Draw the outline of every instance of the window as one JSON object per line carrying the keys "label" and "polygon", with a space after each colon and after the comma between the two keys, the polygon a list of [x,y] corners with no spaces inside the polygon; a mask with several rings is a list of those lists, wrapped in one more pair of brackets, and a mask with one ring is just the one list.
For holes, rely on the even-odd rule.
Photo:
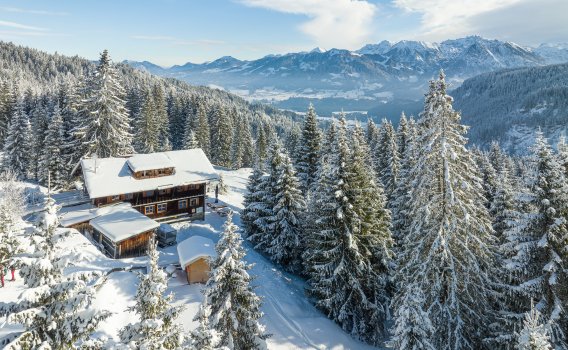
{"label": "window", "polygon": [[167,208],[167,203],[160,203],[158,204],[157,205],[157,213],[161,213],[166,212]]}
{"label": "window", "polygon": [[146,197],[150,197],[154,195],[154,191],[146,191],[145,193],[144,191],[144,196]]}
{"label": "window", "polygon": [[116,195],[111,197],[111,201],[116,201],[120,200],[120,195]]}
{"label": "window", "polygon": [[124,195],[124,199],[126,200],[130,200],[133,199],[133,195],[132,193],[128,193]]}
{"label": "window", "polygon": [[159,195],[162,195],[167,194],[171,191],[169,189],[165,189],[163,190],[159,190]]}
{"label": "window", "polygon": [[150,206],[145,206],[144,208],[144,212],[146,215],[153,214],[154,214],[154,206],[152,205],[148,205]]}
{"label": "window", "polygon": [[198,198],[191,198],[190,201],[190,206],[197,206],[198,204]]}
{"label": "window", "polygon": [[187,200],[182,200],[178,201],[178,209],[183,209],[187,208]]}

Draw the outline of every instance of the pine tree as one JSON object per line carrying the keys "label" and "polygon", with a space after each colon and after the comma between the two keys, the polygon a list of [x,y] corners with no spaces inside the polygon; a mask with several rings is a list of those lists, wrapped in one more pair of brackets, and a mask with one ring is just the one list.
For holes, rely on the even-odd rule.
{"label": "pine tree", "polygon": [[30,154],[32,150],[31,141],[31,128],[28,116],[24,110],[23,100],[19,99],[14,111],[6,140],[4,146],[4,150],[2,165],[4,171],[11,171],[19,178],[27,178],[29,174],[30,160]]}
{"label": "pine tree", "polygon": [[0,147],[3,147],[5,141],[8,135],[9,127],[13,113],[13,107],[14,109],[13,101],[16,101],[12,95],[12,90],[7,80],[3,80],[0,86]]}
{"label": "pine tree", "polygon": [[152,239],[149,244],[148,251],[149,260],[148,271],[146,275],[141,275],[136,295],[136,304],[127,310],[136,312],[139,317],[140,321],[128,325],[120,331],[120,340],[132,349],[141,349],[156,350],[169,349],[176,350],[181,348],[185,341],[182,327],[175,322],[183,308],[171,306],[173,295],[164,296],[167,286],[166,274],[160,268],[158,264],[159,254],[157,250],[157,243]]}
{"label": "pine tree", "polygon": [[553,343],[559,344],[566,340],[566,335],[568,331],[568,318],[564,307],[568,304],[568,253],[565,248],[568,244],[568,225],[567,221],[568,213],[568,187],[562,168],[542,132],[538,132],[533,150],[533,161],[535,165],[535,181],[532,188],[533,194],[531,205],[535,210],[531,215],[521,237],[517,238],[517,255],[512,259],[523,273],[522,279],[525,281],[518,287],[526,297],[537,300],[537,307],[547,320],[553,324],[551,335]]}
{"label": "pine tree", "polygon": [[396,323],[393,330],[394,334],[392,341],[393,346],[399,350],[435,350],[436,348],[432,342],[432,337],[434,333],[434,329],[426,311],[422,310],[425,301],[420,288],[414,288],[403,294],[405,298],[401,301],[401,305],[397,310],[395,316]]}
{"label": "pine tree", "polygon": [[404,152],[401,156],[401,166],[397,184],[393,196],[392,211],[393,233],[398,248],[400,248],[408,232],[411,220],[410,214],[411,194],[413,183],[412,171],[416,164],[416,129],[412,118],[408,124],[408,131],[405,137],[406,141],[404,148]]}
{"label": "pine tree", "polygon": [[251,175],[249,176],[246,191],[244,195],[243,208],[241,215],[241,220],[244,230],[246,238],[253,236],[258,238],[261,234],[261,228],[255,223],[265,209],[264,203],[262,201],[263,195],[262,188],[264,175],[258,164],[256,164]]}
{"label": "pine tree", "polygon": [[78,106],[78,124],[74,130],[77,150],[75,157],[75,163],[85,156],[90,156],[95,154],[100,157],[109,157],[133,154],[132,143],[132,136],[130,132],[129,115],[124,102],[125,91],[119,80],[117,71],[111,63],[108,51],[104,50],[100,58],[99,63],[94,73],[86,82],[82,98]]}
{"label": "pine tree", "polygon": [[256,195],[260,197],[259,203],[255,207],[257,218],[253,223],[259,230],[247,238],[255,244],[255,248],[261,252],[266,254],[274,239],[274,218],[275,220],[274,209],[276,206],[276,198],[278,194],[278,185],[282,168],[283,160],[283,154],[280,140],[276,139],[272,144],[269,151],[268,168],[268,175],[262,179],[262,183],[260,184]]}
{"label": "pine tree", "polygon": [[191,334],[192,344],[192,348],[196,350],[213,350],[214,341],[214,337],[213,332],[210,328],[209,323],[210,311],[209,307],[206,302],[206,298],[202,304],[201,304],[198,312],[193,320],[199,322],[198,326]]}
{"label": "pine tree", "polygon": [[548,324],[542,324],[541,315],[537,309],[533,306],[530,311],[526,314],[523,327],[518,336],[517,350],[552,350],[549,334],[550,330]]}
{"label": "pine tree", "polygon": [[566,144],[566,140],[564,136],[562,136],[559,141],[558,145],[557,146],[559,161],[563,167],[564,169],[564,175],[568,180],[568,145]]}
{"label": "pine tree", "polygon": [[136,128],[134,144],[136,151],[142,153],[151,153],[156,152],[160,149],[159,128],[156,111],[153,101],[153,99],[149,92],[145,92],[144,95],[142,105],[136,117],[135,124]]}
{"label": "pine tree", "polygon": [[402,112],[399,122],[396,134],[396,138],[397,150],[399,158],[402,158],[405,153],[406,145],[407,147],[408,141],[409,127],[407,118],[404,112]]}
{"label": "pine tree", "polygon": [[241,133],[241,146],[239,146],[243,149],[242,158],[242,167],[252,167],[255,162],[255,148],[254,141],[252,135],[250,122],[247,116],[244,116],[241,122],[243,125],[243,129]]}
{"label": "pine tree", "polygon": [[395,190],[398,179],[400,164],[397,148],[396,137],[394,129],[391,122],[384,119],[381,126],[379,138],[376,151],[377,153],[377,163],[376,161],[377,172],[384,188],[388,203],[390,208],[394,200],[393,194]]}
{"label": "pine tree", "polygon": [[35,249],[33,254],[20,260],[22,265],[20,272],[28,289],[21,296],[17,304],[6,304],[0,303],[0,316],[6,316],[9,323],[24,325],[25,331],[6,348],[11,350],[22,349],[74,349],[76,343],[86,340],[96,329],[99,323],[110,316],[109,312],[94,311],[92,304],[99,281],[97,273],[79,272],[64,276],[64,270],[70,263],[58,253],[56,248],[61,240],[63,233],[56,228],[59,224],[57,216],[57,207],[52,199],[48,197],[45,210],[41,215],[40,221],[37,232],[32,236],[32,245]]}
{"label": "pine tree", "polygon": [[211,152],[210,129],[206,111],[204,104],[200,102],[197,107],[197,125],[196,136],[199,146],[210,159],[211,156]]}
{"label": "pine tree", "polygon": [[301,257],[303,245],[303,239],[301,223],[301,218],[306,206],[300,189],[300,185],[294,169],[291,160],[287,154],[282,154],[282,162],[278,171],[279,178],[273,191],[275,194],[274,201],[274,206],[272,209],[273,216],[269,218],[270,228],[272,240],[268,243],[267,252],[273,261],[291,271],[298,272],[302,270],[302,261]]}
{"label": "pine tree", "polygon": [[318,160],[321,147],[321,137],[317,122],[317,116],[313,105],[310,103],[303,126],[298,155],[299,156],[297,168],[297,172],[302,192],[305,193],[310,189],[315,180],[318,164]]}
{"label": "pine tree", "polygon": [[45,141],[50,120],[51,111],[53,110],[52,106],[52,102],[47,99],[47,96],[43,96],[36,101],[32,92],[28,91],[25,96],[29,102],[25,104],[29,110],[28,113],[31,125],[31,136],[28,173],[30,178],[46,183],[43,178],[46,178],[45,170],[40,168]]}
{"label": "pine tree", "polygon": [[66,167],[63,157],[62,152],[65,143],[63,119],[60,113],[59,106],[56,104],[48,127],[40,160],[39,172],[40,178],[44,184],[47,184],[49,175],[51,186],[62,189],[67,184]]}
{"label": "pine tree", "polygon": [[263,164],[267,157],[268,143],[264,128],[262,124],[259,124],[257,131],[256,152],[257,160],[259,164]]}
{"label": "pine tree", "polygon": [[235,131],[231,153],[231,167],[234,169],[239,169],[243,167],[244,162],[243,160],[245,151],[245,147],[247,147],[246,142],[244,138],[246,131],[247,125],[244,117],[240,116],[237,120],[237,124],[235,128]]}
{"label": "pine tree", "polygon": [[396,315],[401,315],[400,309],[416,287],[424,296],[423,310],[427,310],[434,331],[431,341],[436,349],[452,349],[481,348],[483,339],[488,333],[488,325],[492,323],[495,313],[493,308],[496,291],[496,257],[491,223],[481,195],[481,181],[476,175],[477,169],[470,153],[465,147],[467,141],[465,137],[466,127],[459,124],[460,114],[452,109],[452,98],[446,95],[445,77],[441,72],[439,81],[431,82],[429,92],[426,97],[424,111],[421,115],[416,165],[413,170],[413,188],[411,194],[412,201],[410,212],[411,224],[399,255],[397,277],[401,288],[394,302]]}
{"label": "pine tree", "polygon": [[17,184],[15,176],[11,173],[2,173],[0,176],[0,266],[10,266],[15,265],[14,257],[21,252],[21,245],[17,236],[21,231],[20,225],[22,210],[24,206],[24,197],[22,187]]}
{"label": "pine tree", "polygon": [[[359,194],[356,190],[360,184],[351,166],[352,160],[346,137],[347,129],[345,120],[342,115],[328,156],[324,157],[319,175],[319,182],[310,206],[315,212],[309,216],[317,219],[307,242],[308,248],[305,255],[308,278],[308,293],[316,299],[316,306],[354,337],[376,345],[385,333],[384,322],[387,316],[386,303],[388,299],[384,290],[387,273],[383,269],[388,263],[388,253],[380,257],[375,253],[382,248],[387,252],[391,234],[374,221],[359,214],[364,212],[364,208],[359,207],[354,197]],[[383,265],[374,265],[376,258],[382,259]],[[359,164],[366,163],[360,159]]]}
{"label": "pine tree", "polygon": [[376,125],[372,119],[368,119],[367,124],[366,133],[367,143],[372,153],[373,157],[373,163],[377,162],[376,153],[377,155],[377,147],[379,139],[379,135],[380,133],[379,129]]}
{"label": "pine tree", "polygon": [[[232,135],[228,137],[226,127],[229,122],[228,112],[224,106],[216,106],[212,112],[209,119],[211,131],[211,158],[214,163],[215,164],[227,167],[228,165],[230,154],[230,146],[232,142]],[[232,126],[228,133],[232,133]]]}
{"label": "pine tree", "polygon": [[184,140],[183,147],[185,149],[192,149],[199,148],[199,143],[196,136],[195,132],[193,130],[189,130],[189,132],[187,136],[186,136]]}
{"label": "pine tree", "polygon": [[170,136],[169,127],[169,120],[167,110],[167,106],[164,92],[163,87],[159,85],[155,85],[152,91],[153,106],[155,112],[156,134],[158,142],[158,151],[169,151],[172,149],[169,137]]}
{"label": "pine tree", "polygon": [[252,278],[247,271],[252,267],[243,261],[245,252],[242,246],[242,239],[237,231],[238,227],[232,223],[232,213],[228,214],[222,235],[216,246],[217,257],[212,264],[212,271],[206,286],[205,296],[211,309],[211,314],[209,319],[211,326],[220,336],[219,342],[216,346],[225,346],[231,349],[239,350],[266,349],[265,339],[268,337],[259,321],[262,316],[260,309],[261,299],[255,294],[251,285]]}

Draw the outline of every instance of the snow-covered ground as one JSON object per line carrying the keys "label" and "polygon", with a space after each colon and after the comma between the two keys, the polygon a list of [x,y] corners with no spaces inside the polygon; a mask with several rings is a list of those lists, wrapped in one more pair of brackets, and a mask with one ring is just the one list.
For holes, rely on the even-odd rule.
{"label": "snow-covered ground", "polygon": [[[304,280],[284,272],[251,248],[251,244],[245,243],[247,254],[246,261],[255,264],[251,272],[255,277],[256,292],[264,299],[262,309],[264,316],[261,321],[272,335],[268,340],[269,349],[376,349],[353,339],[334,323],[328,319],[309,302],[304,293]],[[110,310],[114,314],[99,327],[96,336],[103,337],[116,338],[120,329],[136,319],[136,315],[125,310],[133,305],[137,282],[137,268],[143,268],[146,263],[146,257],[115,260],[106,257],[85,237],[76,231],[72,231],[70,236],[61,247],[63,254],[68,255],[73,263],[70,269],[83,270],[114,271],[108,275],[107,281],[98,291],[94,306],[101,309]],[[188,285],[183,270],[177,270],[168,281],[169,292],[175,293],[175,303],[186,307],[179,320],[187,331],[194,329],[198,324],[192,321],[202,299],[203,285]],[[220,195],[220,201],[235,210],[234,221],[240,226],[239,212],[242,207],[243,195],[251,169],[241,169],[234,172],[218,168],[230,190],[227,195]],[[204,236],[216,242],[226,219],[213,212],[207,211],[205,221],[173,224],[179,230],[178,242],[192,235]],[[15,301],[24,288],[20,279],[15,282],[8,282],[6,289],[0,289],[3,301]],[[175,246],[160,249],[160,265],[165,266],[178,262],[177,250]]]}

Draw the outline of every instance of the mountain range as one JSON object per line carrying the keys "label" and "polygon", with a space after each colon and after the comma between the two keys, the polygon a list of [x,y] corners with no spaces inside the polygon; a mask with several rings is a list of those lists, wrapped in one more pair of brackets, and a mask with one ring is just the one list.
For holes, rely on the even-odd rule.
{"label": "mountain range", "polygon": [[299,111],[305,111],[308,102],[313,102],[319,113],[324,115],[342,109],[378,117],[396,118],[402,109],[411,114],[418,111],[429,80],[436,76],[440,69],[444,69],[453,89],[459,87],[464,80],[482,73],[509,68],[542,66],[553,63],[568,62],[568,44],[544,44],[535,48],[524,47],[510,42],[485,39],[477,35],[463,38],[435,43],[416,41],[383,42],[367,45],[356,51],[338,49],[324,50],[317,48],[309,52],[290,53],[282,55],[269,55],[256,60],[240,60],[230,56],[225,56],[213,61],[200,64],[188,63],[166,68],[147,62],[125,61],[130,65],[157,75],[180,79],[193,84],[220,88],[234,93],[246,99],[271,103],[277,107]]}

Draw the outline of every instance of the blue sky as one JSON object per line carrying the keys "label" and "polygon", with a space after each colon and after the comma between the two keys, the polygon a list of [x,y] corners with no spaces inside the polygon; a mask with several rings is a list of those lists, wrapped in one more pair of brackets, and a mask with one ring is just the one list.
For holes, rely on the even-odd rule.
{"label": "blue sky", "polygon": [[530,45],[546,42],[568,42],[568,23],[563,16],[568,10],[568,1],[564,0],[288,0],[1,0],[0,5],[0,40],[9,41],[47,51],[96,59],[99,52],[107,48],[116,62],[125,59],[146,60],[165,66],[184,63],[189,61],[198,63],[228,55],[243,59],[254,59],[265,55],[307,50],[315,47],[356,49],[367,43],[374,43],[384,39],[394,41],[403,39],[437,41],[474,34]]}

